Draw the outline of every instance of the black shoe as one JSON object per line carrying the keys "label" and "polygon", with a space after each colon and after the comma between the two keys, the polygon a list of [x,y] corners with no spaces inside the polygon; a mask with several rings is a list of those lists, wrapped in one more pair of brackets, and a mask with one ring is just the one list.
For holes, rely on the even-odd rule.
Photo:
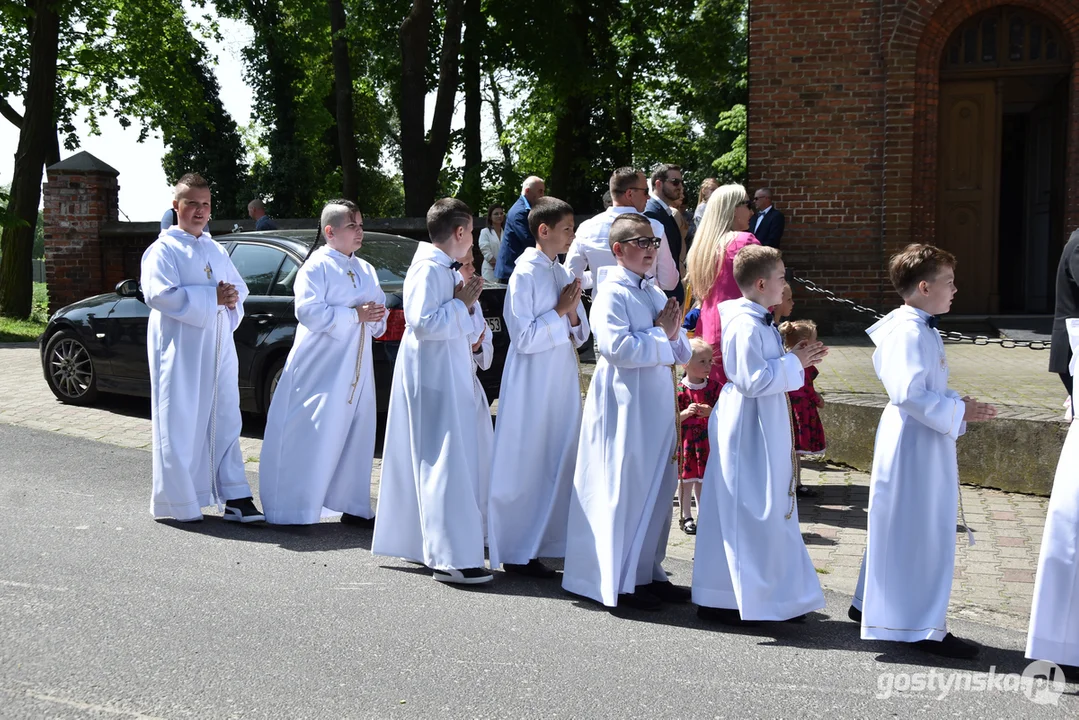
{"label": "black shoe", "polygon": [[434,580],[445,583],[458,584],[480,584],[488,582],[492,580],[493,576],[491,572],[485,568],[481,567],[479,568],[455,569],[444,570],[432,569],[432,576]]}
{"label": "black shoe", "polygon": [[914,643],[916,647],[926,652],[937,656],[955,659],[974,659],[979,653],[978,645],[958,639],[949,632],[941,641],[925,640]]}
{"label": "black shoe", "polygon": [[533,558],[526,564],[517,564],[503,563],[503,568],[506,573],[517,574],[535,578],[548,579],[557,577],[557,572],[545,566],[538,559]]}
{"label": "black shoe", "polygon": [[661,601],[653,595],[640,592],[636,592],[631,594],[618,594],[618,608],[628,608],[650,612],[659,611],[662,607]]}
{"label": "black shoe", "polygon": [[815,497],[819,494],[817,491],[803,485],[799,485],[796,489],[796,493],[798,497],[810,498]]}
{"label": "black shoe", "polygon": [[255,505],[252,497],[244,498],[226,501],[224,511],[223,520],[244,523],[256,522],[265,520],[265,516]]}
{"label": "black shoe", "polygon": [[743,621],[737,609],[728,609],[714,608],[706,606],[698,606],[697,615],[699,619],[709,622],[715,622],[730,626],[745,627],[755,627],[758,623],[751,621]]}
{"label": "black shoe", "polygon": [[688,535],[695,535],[697,531],[697,526],[695,520],[691,517],[689,518],[683,518],[680,522],[681,528],[684,533]]}
{"label": "black shoe", "polygon": [[368,518],[343,512],[340,520],[341,524],[365,527],[373,527],[375,521],[375,517]]}
{"label": "black shoe", "polygon": [[862,620],[862,611],[851,605],[848,610],[848,618],[853,621],[860,624]]}
{"label": "black shoe", "polygon": [[668,581],[655,581],[647,585],[637,587],[637,593],[643,592],[653,596],[663,602],[672,603],[686,603],[690,602],[692,596],[691,589],[683,586],[677,586]]}

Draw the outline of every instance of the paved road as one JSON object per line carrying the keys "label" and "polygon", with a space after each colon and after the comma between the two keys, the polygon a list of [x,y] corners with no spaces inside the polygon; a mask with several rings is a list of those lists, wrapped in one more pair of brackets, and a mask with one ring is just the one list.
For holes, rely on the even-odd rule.
{"label": "paved road", "polygon": [[[215,518],[187,526],[155,522],[148,516],[149,454],[139,450],[0,423],[0,663],[0,715],[7,718],[511,717],[515,718],[808,717],[1059,717],[1079,711],[1072,684],[1057,707],[1035,705],[1020,691],[900,693],[878,698],[890,686],[905,688],[911,673],[933,673],[933,682],[974,672],[1019,673],[1025,668],[1023,632],[957,619],[952,630],[987,645],[979,662],[934,665],[906,647],[859,641],[856,627],[844,618],[848,597],[828,592],[828,607],[803,626],[779,625],[749,631],[723,632],[701,626],[689,606],[620,618],[563,594],[556,585],[502,576],[486,588],[471,591],[439,585],[415,566],[369,555],[370,532],[329,523],[303,529],[228,525]],[[687,583],[691,565],[677,558],[667,564],[676,582]]]}

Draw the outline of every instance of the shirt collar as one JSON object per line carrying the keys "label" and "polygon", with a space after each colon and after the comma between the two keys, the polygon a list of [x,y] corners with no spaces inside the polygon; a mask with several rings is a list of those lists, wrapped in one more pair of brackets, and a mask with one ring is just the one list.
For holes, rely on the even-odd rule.
{"label": "shirt collar", "polygon": [[419,242],[414,256],[414,260],[418,260],[429,259],[444,267],[451,268],[454,261],[455,260],[431,242]]}
{"label": "shirt collar", "polygon": [[660,203],[662,207],[666,210],[668,214],[673,214],[673,212],[667,202],[666,202],[653,191],[649,192],[650,197]]}
{"label": "shirt collar", "polygon": [[537,247],[529,247],[524,250],[518,261],[528,262],[537,266],[547,268],[553,267],[557,262],[557,258],[552,260],[541,250]]}
{"label": "shirt collar", "polygon": [[526,208],[530,210],[532,209],[532,207],[526,196],[523,193],[520,197],[524,203]]}
{"label": "shirt collar", "polygon": [[707,386],[708,378],[699,383],[694,383],[689,380],[688,376],[684,376],[681,381],[681,385],[692,390],[699,390],[704,388]]}

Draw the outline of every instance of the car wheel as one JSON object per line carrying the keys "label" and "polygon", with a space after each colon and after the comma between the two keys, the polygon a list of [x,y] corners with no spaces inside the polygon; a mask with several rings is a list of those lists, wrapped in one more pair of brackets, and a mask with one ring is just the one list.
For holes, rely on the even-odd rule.
{"label": "car wheel", "polygon": [[43,361],[45,374],[50,389],[57,398],[64,403],[76,405],[87,405],[93,403],[98,395],[96,368],[90,352],[73,331],[63,330],[53,335],[47,343]]}
{"label": "car wheel", "polygon": [[264,414],[268,414],[270,405],[273,395],[276,390],[282,374],[286,359],[285,357],[280,357],[273,362],[266,373],[263,394],[263,410]]}

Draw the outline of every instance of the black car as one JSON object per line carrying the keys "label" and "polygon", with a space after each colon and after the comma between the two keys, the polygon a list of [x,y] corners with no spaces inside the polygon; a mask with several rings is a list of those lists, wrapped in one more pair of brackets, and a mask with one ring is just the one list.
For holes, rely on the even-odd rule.
{"label": "black car", "polygon": [[[146,342],[149,313],[136,280],[126,280],[118,284],[115,292],[95,296],[62,308],[51,317],[39,342],[44,375],[54,395],[65,404],[91,405],[101,392],[150,397],[150,381]],[[294,311],[293,286],[298,270],[315,239],[315,230],[253,232],[224,236],[221,241],[251,293],[244,303],[244,317],[234,336],[239,365],[239,385],[241,410],[264,415],[294,339],[297,323]],[[372,344],[377,411],[384,414],[388,405],[393,368],[404,327],[402,303],[403,280],[419,241],[395,235],[367,232],[358,255],[373,265],[387,298],[388,317],[386,333]],[[502,315],[505,287],[491,284],[483,289],[480,300],[495,350],[491,368],[477,374],[490,400],[497,398],[509,341]]]}

